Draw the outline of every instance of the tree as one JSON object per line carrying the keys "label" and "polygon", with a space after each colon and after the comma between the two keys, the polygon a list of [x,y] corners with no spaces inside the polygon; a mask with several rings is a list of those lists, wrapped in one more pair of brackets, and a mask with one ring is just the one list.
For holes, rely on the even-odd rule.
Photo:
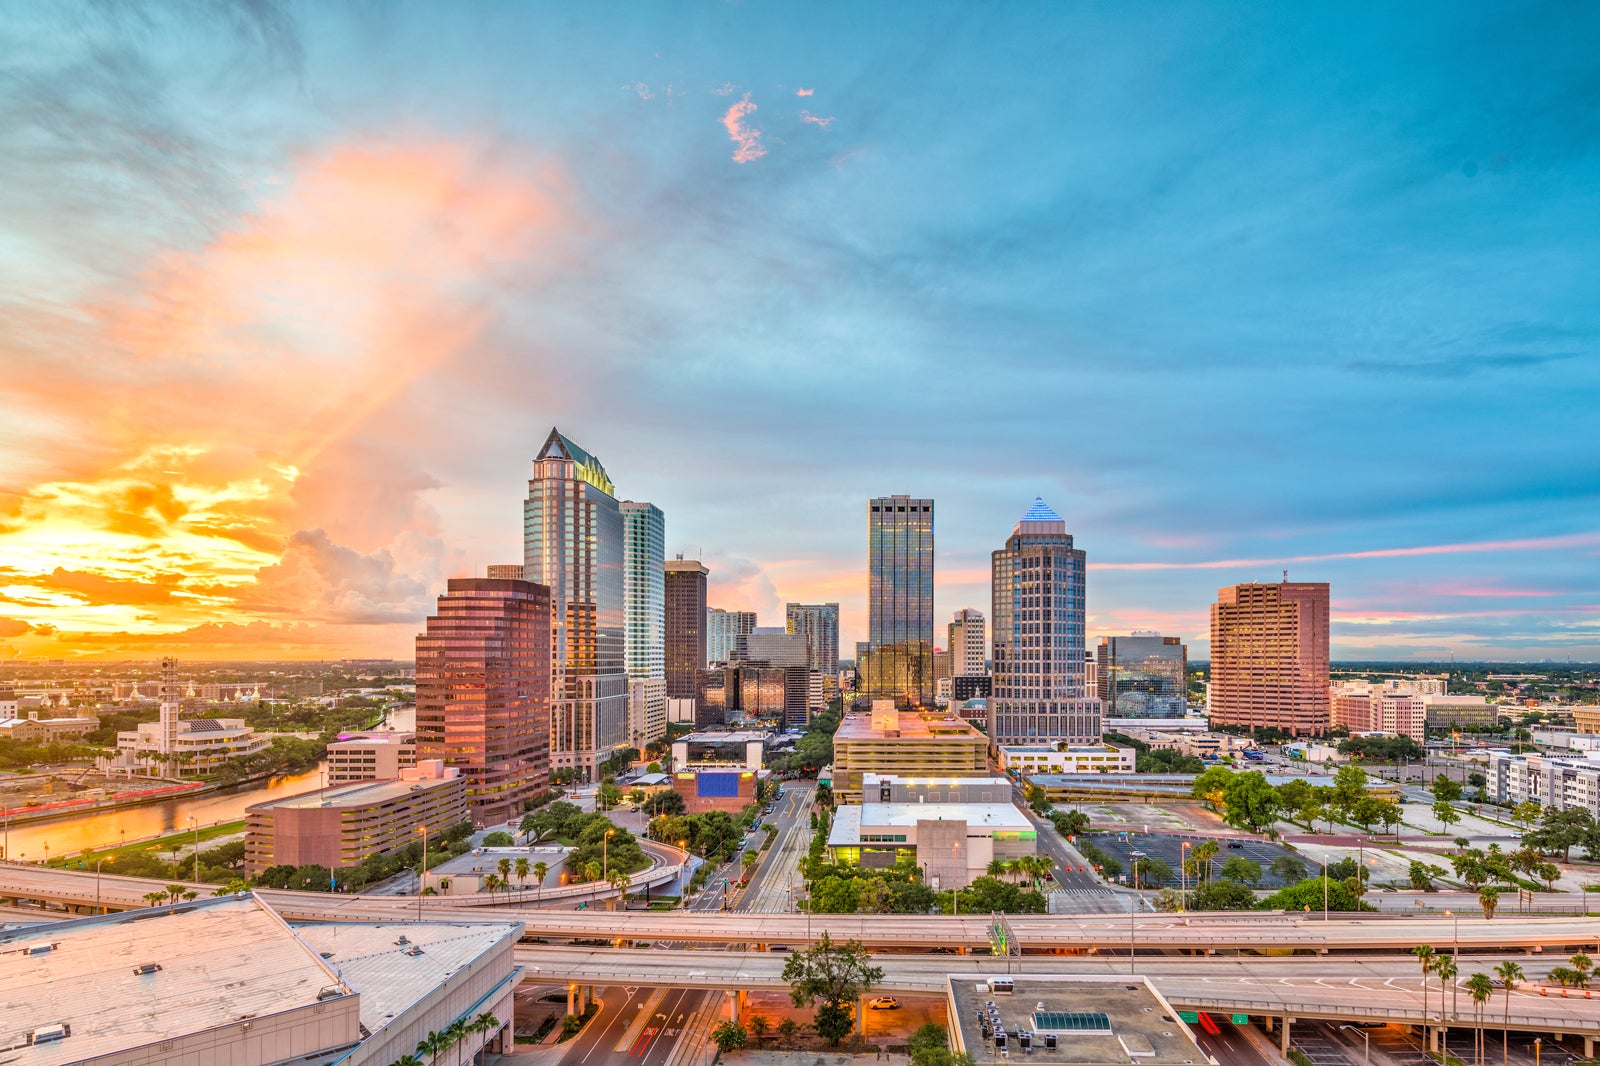
{"label": "tree", "polygon": [[1409,878],[1411,887],[1417,891],[1435,891],[1433,879],[1444,874],[1444,868],[1418,860],[1411,860],[1409,868]]}
{"label": "tree", "polygon": [[907,1041],[912,1066],[971,1066],[974,1061],[970,1054],[964,1053],[957,1055],[950,1052],[945,1027],[935,1023],[927,1023],[916,1030]]}
{"label": "tree", "polygon": [[1582,951],[1570,957],[1570,962],[1574,970],[1580,977],[1574,984],[1578,987],[1586,987],[1588,983],[1593,964],[1591,958]]}
{"label": "tree", "polygon": [[1398,841],[1398,829],[1403,820],[1403,813],[1399,803],[1392,800],[1378,800],[1379,810],[1378,819],[1384,826],[1386,830],[1395,832]]}
{"label": "tree", "polygon": [[1525,833],[1523,839],[1525,844],[1537,848],[1544,853],[1561,852],[1563,862],[1570,861],[1570,850],[1573,845],[1580,844],[1596,826],[1593,816],[1584,808],[1570,808],[1563,810],[1545,810],[1540,827]]}
{"label": "tree", "polygon": [[1224,791],[1225,808],[1224,818],[1229,824],[1256,832],[1263,832],[1275,823],[1282,807],[1276,791],[1259,771],[1250,771],[1232,776]]}
{"label": "tree", "polygon": [[[816,1013],[817,1032],[835,1046],[849,1031],[851,1020],[846,1006],[866,993],[884,977],[882,968],[871,964],[871,955],[855,940],[836,945],[825,931],[820,939],[812,948],[792,954],[786,963],[782,976],[791,986],[791,1000],[797,1008],[820,1001],[821,1005]],[[844,1029],[837,1032],[838,1015],[843,1015]]]}
{"label": "tree", "polygon": [[167,901],[167,893],[160,891],[152,891],[144,894],[143,899],[151,906],[158,906]]}
{"label": "tree", "polygon": [[1349,764],[1336,771],[1332,788],[1331,806],[1340,811],[1342,816],[1348,817],[1359,800],[1367,795],[1367,773],[1357,765]]}
{"label": "tree", "polygon": [[1194,847],[1191,852],[1196,866],[1197,877],[1201,880],[1210,881],[1212,873],[1212,861],[1221,849],[1215,840],[1206,840]]}
{"label": "tree", "polygon": [[769,1022],[764,1016],[756,1015],[751,1017],[746,1027],[750,1035],[755,1038],[758,1049],[762,1044],[763,1040],[769,1029]]}
{"label": "tree", "polygon": [[1443,775],[1435,777],[1430,789],[1436,800],[1448,803],[1454,802],[1460,799],[1462,795],[1462,788],[1460,784],[1450,777]]}
{"label": "tree", "polygon": [[1234,775],[1233,770],[1220,766],[1213,766],[1197,776],[1191,788],[1191,794],[1202,801],[1208,808],[1217,813],[1224,814],[1227,806],[1226,790]]}
{"label": "tree", "polygon": [[1255,894],[1250,887],[1237,881],[1223,879],[1198,886],[1190,894],[1192,909],[1214,911],[1251,909],[1258,905]]}
{"label": "tree", "polygon": [[1056,821],[1057,829],[1067,836],[1074,836],[1086,832],[1090,828],[1091,818],[1080,810],[1060,811],[1059,817]]}
{"label": "tree", "polygon": [[776,1033],[783,1046],[788,1047],[792,1042],[800,1026],[791,1018],[783,1018],[776,1028]]}
{"label": "tree", "polygon": [[519,856],[515,862],[515,873],[518,880],[519,889],[525,887],[525,882],[531,870],[530,862],[526,856]]}
{"label": "tree", "polygon": [[482,1037],[486,1045],[488,1035],[499,1030],[502,1024],[493,1013],[485,1011],[479,1013],[468,1026],[468,1031]]}
{"label": "tree", "polygon": [[1494,988],[1491,978],[1484,973],[1474,973],[1463,983],[1474,1003],[1477,1022],[1476,1031],[1477,1045],[1475,1049],[1479,1066],[1482,1066],[1484,1046],[1482,1019],[1484,1005],[1492,995]]}
{"label": "tree", "polygon": [[1458,968],[1454,955],[1441,952],[1435,955],[1432,961],[1432,971],[1440,979],[1440,996],[1441,1002],[1440,1009],[1441,1025],[1445,1024],[1445,1007],[1444,1000],[1446,988],[1458,977]]}
{"label": "tree", "polygon": [[608,781],[601,784],[597,790],[596,797],[597,809],[602,811],[611,809],[618,805],[622,798],[622,792],[615,784]]}
{"label": "tree", "polygon": [[1261,879],[1262,869],[1259,863],[1240,856],[1231,856],[1223,863],[1220,874],[1223,879],[1253,886]]}
{"label": "tree", "polygon": [[1146,885],[1159,885],[1174,878],[1173,872],[1170,866],[1158,857],[1145,855],[1137,857],[1132,865],[1132,874],[1135,886]]}
{"label": "tree", "polygon": [[1419,961],[1422,975],[1423,1007],[1422,1015],[1423,1019],[1422,1031],[1424,1048],[1429,1046],[1427,1033],[1428,1023],[1428,988],[1427,979],[1432,969],[1433,962],[1437,953],[1436,949],[1428,945],[1416,945],[1410,951]]}
{"label": "tree", "polygon": [[496,870],[498,874],[503,888],[509,889],[510,879],[513,867],[511,859],[507,857],[502,857],[497,861]]}
{"label": "tree", "polygon": [[1441,800],[1436,800],[1432,806],[1432,813],[1441,823],[1447,827],[1456,823],[1460,820],[1459,814],[1449,801]]}
{"label": "tree", "polygon": [[448,1042],[439,1031],[430,1031],[419,1041],[414,1052],[419,1056],[426,1056],[430,1064],[436,1061],[438,1056],[448,1046]]}
{"label": "tree", "polygon": [[1303,861],[1293,856],[1285,854],[1275,857],[1269,867],[1269,873],[1284,884],[1291,884],[1305,878],[1306,866]]}
{"label": "tree", "polygon": [[1513,961],[1505,961],[1495,968],[1496,975],[1500,978],[1506,994],[1503,1022],[1503,1066],[1508,1066],[1509,1060],[1509,1013],[1511,993],[1524,977],[1524,973],[1520,965]]}
{"label": "tree", "polygon": [[1326,898],[1323,877],[1304,880],[1279,890],[1261,900],[1257,906],[1261,909],[1272,910],[1297,911],[1322,910],[1325,897],[1329,910],[1341,912],[1371,910],[1370,906],[1363,904],[1354,888],[1358,883],[1356,877],[1342,880],[1327,877]]}
{"label": "tree", "polygon": [[499,830],[486,834],[482,841],[482,846],[489,848],[503,848],[515,846],[516,841],[512,834],[503,830]]}
{"label": "tree", "polygon": [[1364,829],[1370,832],[1372,824],[1382,821],[1385,812],[1384,802],[1368,794],[1358,799],[1351,809],[1350,817]]}
{"label": "tree", "polygon": [[713,1029],[711,1035],[712,1039],[719,1051],[724,1053],[745,1047],[748,1042],[748,1032],[744,1026],[734,1021],[724,1021]]}
{"label": "tree", "polygon": [[1480,891],[1479,901],[1486,920],[1492,920],[1498,904],[1499,890],[1492,887],[1485,887]]}

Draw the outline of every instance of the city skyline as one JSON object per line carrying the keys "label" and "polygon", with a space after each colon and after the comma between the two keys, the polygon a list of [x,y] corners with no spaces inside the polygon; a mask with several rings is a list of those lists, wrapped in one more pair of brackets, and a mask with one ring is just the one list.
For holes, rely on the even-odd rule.
{"label": "city skyline", "polygon": [[1035,495],[1050,500],[1088,551],[1087,638],[1155,629],[1208,659],[1208,610],[1221,586],[1279,580],[1328,582],[1334,659],[1600,659],[1600,483],[1587,415],[1600,399],[1600,314],[1583,279],[1600,273],[1589,48],[1600,10],[1469,5],[1411,11],[1221,7],[876,10],[641,7],[626,19],[588,10],[552,29],[537,7],[213,10],[151,4],[139,10],[27,8],[5,30],[27,75],[0,86],[0,217],[5,220],[0,468],[0,658],[401,659],[445,581],[519,558],[517,494],[549,425],[603,454],[623,496],[654,501],[669,518],[665,549],[706,563],[710,604],[781,624],[786,602],[838,603],[841,646],[867,638],[867,582],[857,517],[862,500],[899,491],[938,502],[934,619],[990,604],[988,553]]}

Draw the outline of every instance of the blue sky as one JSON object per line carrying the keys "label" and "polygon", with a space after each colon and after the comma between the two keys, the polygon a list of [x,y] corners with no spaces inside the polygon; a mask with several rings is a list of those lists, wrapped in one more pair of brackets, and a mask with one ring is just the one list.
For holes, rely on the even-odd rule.
{"label": "blue sky", "polygon": [[[0,218],[0,317],[8,319],[0,418],[23,429],[0,448],[1,633],[19,653],[183,648],[401,654],[443,577],[515,557],[527,461],[553,423],[603,459],[622,493],[666,510],[669,548],[706,557],[716,603],[778,620],[784,599],[840,599],[847,642],[864,635],[865,498],[903,491],[937,500],[938,616],[988,603],[987,558],[1036,494],[1061,512],[1090,558],[1090,636],[1146,627],[1183,635],[1203,658],[1207,608],[1220,584],[1290,577],[1333,582],[1335,657],[1600,657],[1600,362],[1599,8],[1580,4],[1269,5],[257,4],[22,5],[0,27]],[[131,586],[167,580],[162,603]]]}

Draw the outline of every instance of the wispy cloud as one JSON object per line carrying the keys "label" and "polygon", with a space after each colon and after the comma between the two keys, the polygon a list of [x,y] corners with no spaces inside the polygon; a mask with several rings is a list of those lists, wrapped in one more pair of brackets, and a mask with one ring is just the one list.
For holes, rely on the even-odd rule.
{"label": "wispy cloud", "polygon": [[824,130],[827,130],[835,120],[835,116],[822,117],[813,114],[807,110],[800,110],[799,115],[802,122],[809,124],[815,125]]}
{"label": "wispy cloud", "polygon": [[1196,570],[1245,568],[1294,563],[1479,553],[1495,551],[1522,551],[1546,549],[1600,547],[1600,533],[1583,533],[1549,537],[1427,545],[1398,548],[1375,549],[1364,551],[1181,562],[1091,562],[1088,568],[1106,570]]}
{"label": "wispy cloud", "polygon": [[730,138],[736,146],[731,158],[735,162],[741,164],[748,163],[761,158],[767,154],[767,150],[761,143],[761,130],[747,124],[746,117],[757,110],[757,105],[751,102],[749,93],[745,93],[741,100],[730,106],[721,120]]}
{"label": "wispy cloud", "polygon": [[735,86],[730,82],[724,82],[723,84],[711,90],[714,95],[721,96],[727,96],[733,94],[736,90]]}
{"label": "wispy cloud", "polygon": [[625,84],[621,89],[634,93],[640,101],[648,101],[654,98],[655,94],[646,83],[639,81],[636,81]]}
{"label": "wispy cloud", "polygon": [[795,90],[795,95],[799,97],[809,97],[814,95],[815,90],[810,88],[799,88]]}

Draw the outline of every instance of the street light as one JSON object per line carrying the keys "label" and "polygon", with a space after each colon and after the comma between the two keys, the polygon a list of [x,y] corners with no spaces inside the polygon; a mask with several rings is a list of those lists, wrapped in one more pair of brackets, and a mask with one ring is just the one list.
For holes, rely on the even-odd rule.
{"label": "street light", "polygon": [[103,864],[104,858],[97,859],[96,870],[96,908],[102,910],[102,913],[106,913],[101,903],[101,865]]}
{"label": "street light", "polygon": [[605,832],[602,839],[603,851],[603,871],[602,880],[608,880],[608,842],[609,838],[615,831],[615,829],[610,829]]}
{"label": "street light", "polygon": [[417,912],[419,922],[422,917],[422,896],[425,883],[427,851],[427,828],[425,824],[419,827],[422,838],[421,872],[419,878],[417,893]]}
{"label": "street light", "polygon": [[1136,925],[1135,916],[1137,902],[1140,897],[1136,893],[1130,896],[1130,953],[1129,970],[1130,974],[1134,974],[1135,942]]}
{"label": "street light", "polygon": [[199,837],[198,822],[196,816],[192,814],[187,817],[194,827],[194,879],[195,883],[200,883],[199,864]]}
{"label": "street light", "polygon": [[[1448,909],[1444,913],[1452,917],[1453,925],[1453,950],[1452,954],[1454,963],[1459,975],[1459,915]],[[1452,1016],[1456,1013],[1458,1002],[1458,980],[1452,980]]]}
{"label": "street light", "polygon": [[1187,854],[1192,844],[1190,841],[1183,841],[1180,847],[1180,870],[1181,886],[1180,911],[1186,911],[1187,875]]}
{"label": "street light", "polygon": [[1340,1026],[1341,1030],[1350,1030],[1355,1032],[1363,1038],[1364,1042],[1364,1049],[1363,1066],[1370,1066],[1370,1036],[1365,1030],[1355,1026],[1344,1024]]}

